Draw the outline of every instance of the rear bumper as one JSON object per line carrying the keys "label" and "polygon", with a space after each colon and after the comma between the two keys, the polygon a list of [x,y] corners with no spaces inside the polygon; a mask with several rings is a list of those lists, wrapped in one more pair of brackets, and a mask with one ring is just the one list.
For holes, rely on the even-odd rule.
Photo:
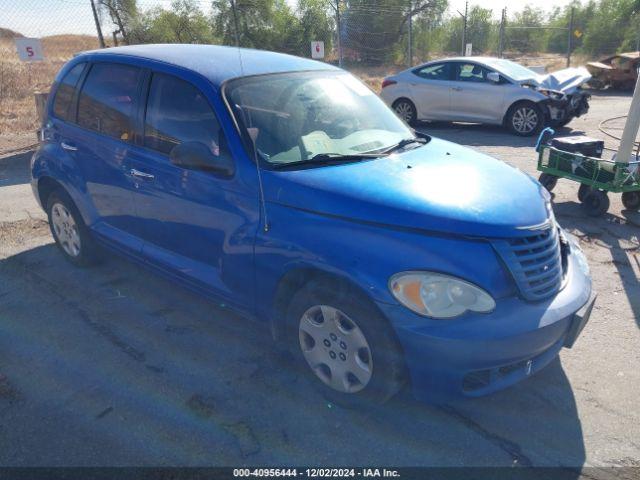
{"label": "rear bumper", "polygon": [[441,403],[463,397],[475,397],[498,391],[534,374],[555,358],[563,346],[571,346],[587,321],[579,321],[590,312],[579,312],[593,301],[590,278],[576,264],[570,255],[568,280],[564,288],[554,297],[543,302],[529,303],[515,297],[498,300],[495,311],[490,314],[466,315],[455,320],[430,320],[413,314],[402,306],[383,304],[378,305],[393,324],[404,351],[414,394],[418,399],[430,402]]}

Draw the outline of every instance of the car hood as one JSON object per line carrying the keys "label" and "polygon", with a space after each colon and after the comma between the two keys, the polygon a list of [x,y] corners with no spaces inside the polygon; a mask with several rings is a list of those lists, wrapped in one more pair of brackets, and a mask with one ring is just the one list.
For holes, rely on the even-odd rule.
{"label": "car hood", "polygon": [[427,145],[404,152],[372,160],[291,171],[265,171],[264,178],[265,197],[267,203],[276,203],[303,210],[355,221],[452,234],[486,237],[503,237],[522,236],[527,227],[539,226],[549,220],[549,208],[540,184],[524,173],[502,162],[473,150],[433,138]]}
{"label": "car hood", "polygon": [[568,94],[574,93],[579,87],[590,80],[592,76],[586,68],[582,67],[564,69],[544,75],[539,75],[533,78],[519,82],[522,84],[532,84],[540,88],[558,91]]}

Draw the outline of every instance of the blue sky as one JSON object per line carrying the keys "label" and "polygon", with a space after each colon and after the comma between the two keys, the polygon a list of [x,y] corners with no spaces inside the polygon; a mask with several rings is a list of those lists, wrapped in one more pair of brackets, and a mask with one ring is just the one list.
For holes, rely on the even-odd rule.
{"label": "blue sky", "polygon": [[[37,37],[63,33],[80,33],[95,34],[95,28],[89,0],[0,0],[0,27],[9,28],[29,36]],[[493,9],[496,17],[500,17],[500,11],[506,5],[511,13],[522,9],[527,3],[537,7],[550,8],[550,2],[546,0],[515,1],[499,0],[472,0],[469,5],[480,4],[484,7]],[[171,0],[138,0],[138,5],[145,9],[158,5],[169,5]],[[464,10],[464,0],[450,0],[450,8],[452,12]],[[197,0],[205,11],[209,10],[210,0]],[[109,35],[112,28],[110,22],[104,21],[104,35]],[[568,4],[570,0],[556,0],[552,5],[561,6]],[[286,0],[290,5],[295,6],[296,0]]]}

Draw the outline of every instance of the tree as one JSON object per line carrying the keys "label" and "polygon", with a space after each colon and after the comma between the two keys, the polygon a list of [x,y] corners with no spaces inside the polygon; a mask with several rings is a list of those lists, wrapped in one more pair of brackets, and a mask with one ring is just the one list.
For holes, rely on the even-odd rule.
{"label": "tree", "polygon": [[349,50],[347,56],[367,63],[378,64],[391,61],[397,45],[406,33],[406,27],[409,17],[418,17],[432,10],[436,11],[447,0],[347,0],[343,14],[340,34],[345,48]]}
{"label": "tree", "polygon": [[212,13],[211,22],[215,34],[227,45],[235,45],[237,40],[240,46],[294,53],[300,46],[298,19],[284,0],[214,0],[212,6]]}
{"label": "tree", "polygon": [[528,53],[539,52],[543,50],[546,44],[547,31],[543,28],[545,24],[546,18],[545,12],[541,9],[532,7],[528,5],[521,11],[515,13],[513,19],[506,24],[510,27],[505,34],[507,50],[514,50],[523,53]]}
{"label": "tree", "polygon": [[129,42],[129,33],[132,28],[132,25],[136,20],[138,16],[138,11],[136,3],[136,0],[98,0],[97,5],[98,11],[102,14],[107,13],[113,22],[119,29],[115,32],[120,34],[127,44]]}
{"label": "tree", "polygon": [[307,56],[310,49],[310,42],[316,40],[324,42],[326,52],[332,51],[332,39],[335,28],[335,23],[333,19],[333,10],[329,10],[328,4],[326,0],[299,0],[297,7],[297,15],[299,19],[299,38],[301,43],[298,48],[296,54],[303,56]]}

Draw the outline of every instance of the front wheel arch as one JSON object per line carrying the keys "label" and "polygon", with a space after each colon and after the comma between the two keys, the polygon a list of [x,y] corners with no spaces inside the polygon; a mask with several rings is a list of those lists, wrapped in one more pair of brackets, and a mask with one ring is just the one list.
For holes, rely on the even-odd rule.
{"label": "front wheel arch", "polygon": [[279,280],[273,300],[272,304],[271,321],[271,332],[274,340],[278,340],[283,337],[285,328],[284,321],[289,304],[296,292],[303,288],[307,284],[314,281],[328,282],[336,286],[337,291],[348,293],[355,294],[367,302],[374,303],[373,299],[361,288],[351,280],[344,276],[334,272],[330,272],[314,266],[301,266],[292,269],[285,273]]}

